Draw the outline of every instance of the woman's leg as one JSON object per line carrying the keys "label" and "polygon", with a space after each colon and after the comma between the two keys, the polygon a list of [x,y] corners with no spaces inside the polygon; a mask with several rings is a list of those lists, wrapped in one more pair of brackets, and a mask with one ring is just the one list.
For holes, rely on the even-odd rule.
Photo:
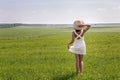
{"label": "woman's leg", "polygon": [[75,54],[76,62],[76,74],[78,74],[79,70],[79,55],[77,54]]}
{"label": "woman's leg", "polygon": [[83,55],[79,55],[79,65],[80,73],[84,72],[83,71]]}

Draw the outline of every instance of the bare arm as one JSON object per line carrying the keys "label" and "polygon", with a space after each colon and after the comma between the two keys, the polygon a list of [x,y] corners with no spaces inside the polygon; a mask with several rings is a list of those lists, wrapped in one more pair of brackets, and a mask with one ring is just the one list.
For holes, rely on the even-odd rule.
{"label": "bare arm", "polygon": [[90,29],[91,25],[84,25],[82,26],[86,26],[88,27],[83,30],[83,34]]}
{"label": "bare arm", "polygon": [[75,37],[74,32],[72,32],[72,33],[72,38],[70,42],[68,44],[68,50],[70,46],[74,41]]}

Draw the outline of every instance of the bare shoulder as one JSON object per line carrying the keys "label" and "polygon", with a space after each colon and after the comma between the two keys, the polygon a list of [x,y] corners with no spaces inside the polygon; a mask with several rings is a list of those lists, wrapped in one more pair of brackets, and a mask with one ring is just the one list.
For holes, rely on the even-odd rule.
{"label": "bare shoulder", "polygon": [[75,36],[74,30],[73,32],[72,30],[72,35]]}
{"label": "bare shoulder", "polygon": [[75,38],[76,36],[73,30],[72,35],[72,37]]}

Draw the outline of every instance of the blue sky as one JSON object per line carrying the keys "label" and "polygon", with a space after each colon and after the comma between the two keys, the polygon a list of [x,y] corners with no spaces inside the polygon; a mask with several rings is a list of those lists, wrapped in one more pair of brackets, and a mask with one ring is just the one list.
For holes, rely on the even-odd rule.
{"label": "blue sky", "polygon": [[74,20],[78,20],[79,19],[84,21],[87,23],[96,23],[111,22],[113,23],[120,22],[120,0],[0,0],[0,23],[16,23],[14,22],[21,23],[33,23],[50,24],[69,24],[73,23]]}

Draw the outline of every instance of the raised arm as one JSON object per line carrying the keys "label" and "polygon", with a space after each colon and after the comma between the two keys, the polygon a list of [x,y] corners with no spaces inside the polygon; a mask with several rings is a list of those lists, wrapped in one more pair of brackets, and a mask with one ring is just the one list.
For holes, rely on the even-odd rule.
{"label": "raised arm", "polygon": [[82,25],[87,27],[83,30],[83,34],[84,33],[90,29],[91,25]]}
{"label": "raised arm", "polygon": [[70,42],[69,42],[67,47],[68,47],[69,50],[70,46],[74,41],[75,37],[74,32],[72,32],[72,33],[72,38]]}

